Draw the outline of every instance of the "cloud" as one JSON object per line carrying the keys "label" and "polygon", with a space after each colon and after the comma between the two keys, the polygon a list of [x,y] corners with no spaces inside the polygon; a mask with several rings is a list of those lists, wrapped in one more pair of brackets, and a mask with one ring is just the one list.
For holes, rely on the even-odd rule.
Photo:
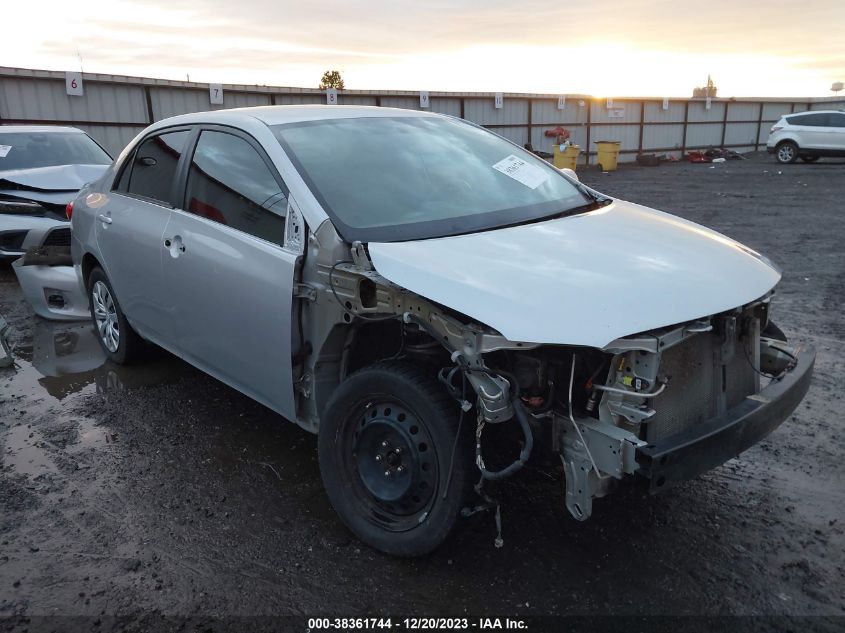
{"label": "cloud", "polygon": [[706,4],[689,0],[605,0],[601,2],[555,3],[542,0],[429,0],[370,0],[366,3],[337,0],[143,0],[77,0],[73,3],[53,0],[14,4],[7,9],[8,22],[19,25],[4,44],[5,63],[34,67],[77,67],[77,46],[89,71],[199,78],[203,81],[313,85],[326,67],[340,69],[357,85],[368,88],[415,87],[468,90],[480,85],[506,90],[554,91],[555,87],[584,92],[614,81],[625,86],[657,85],[663,81],[663,94],[683,94],[713,73],[718,85],[737,95],[775,85],[796,95],[843,77],[845,64],[839,51],[845,38],[845,1],[819,0],[798,6],[783,0],[709,0]]}

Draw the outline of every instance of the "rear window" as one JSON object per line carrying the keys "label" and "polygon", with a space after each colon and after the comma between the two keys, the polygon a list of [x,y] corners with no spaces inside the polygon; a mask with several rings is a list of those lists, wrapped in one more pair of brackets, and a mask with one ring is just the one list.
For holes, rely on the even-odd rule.
{"label": "rear window", "polygon": [[0,170],[25,169],[66,165],[109,165],[112,161],[111,157],[92,139],[82,132],[0,132]]}
{"label": "rear window", "polygon": [[176,169],[190,132],[186,129],[152,136],[144,140],[133,154],[128,157],[123,167],[116,190],[153,201],[172,205],[172,192]]}

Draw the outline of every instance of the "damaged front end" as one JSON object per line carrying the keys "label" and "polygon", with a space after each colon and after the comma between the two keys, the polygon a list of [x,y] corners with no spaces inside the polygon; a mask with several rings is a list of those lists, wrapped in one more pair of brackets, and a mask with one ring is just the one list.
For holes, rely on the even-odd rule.
{"label": "damaged front end", "polygon": [[[63,321],[86,320],[90,318],[88,302],[81,289],[72,264],[69,246],[49,244],[31,248],[21,257],[12,263],[12,267],[17,277],[25,298],[36,314],[46,319]],[[54,242],[59,242],[58,234],[66,232],[69,241],[70,228],[63,228],[49,233],[46,242],[55,235]]]}
{"label": "damaged front end", "polygon": [[[814,351],[790,346],[768,317],[771,294],[751,304],[705,318],[614,340],[603,348],[529,343],[508,340],[492,329],[393,284],[374,271],[362,250],[357,261],[333,266],[328,274],[331,293],[344,310],[346,323],[358,321],[363,329],[376,326],[365,319],[392,319],[393,332],[379,337],[398,341],[390,357],[408,356],[434,367],[464,412],[472,412],[476,425],[476,464],[484,481],[510,476],[524,466],[532,452],[555,456],[563,462],[566,484],[566,507],[575,519],[586,520],[592,513],[592,499],[606,495],[622,478],[644,477],[653,493],[698,475],[734,457],[764,437],[788,417],[806,393],[812,373]],[[486,430],[493,426],[511,426],[516,430],[507,464],[486,464]],[[320,387],[320,377],[305,370],[301,383]],[[342,376],[350,368],[351,342],[340,364]]]}

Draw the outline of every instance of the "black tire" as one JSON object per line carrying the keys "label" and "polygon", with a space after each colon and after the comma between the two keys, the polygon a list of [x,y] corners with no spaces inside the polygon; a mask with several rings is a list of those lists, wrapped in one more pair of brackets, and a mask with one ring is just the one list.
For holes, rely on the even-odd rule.
{"label": "black tire", "polygon": [[819,160],[820,156],[801,156],[801,160],[806,163],[813,163]]}
{"label": "black tire", "polygon": [[424,555],[438,547],[451,533],[472,489],[472,420],[469,414],[464,416],[461,435],[456,444],[459,407],[438,382],[414,365],[400,361],[384,361],[361,369],[341,383],[332,396],[322,416],[318,437],[318,454],[321,474],[329,500],[344,523],[362,542],[389,554],[407,557]]}
{"label": "black tire", "polygon": [[[102,348],[108,358],[118,364],[131,364],[141,359],[145,348],[145,342],[134,330],[128,322],[120,307],[119,303],[110,282],[101,267],[94,267],[88,277],[86,285],[88,292],[89,307],[96,334]],[[107,289],[113,304],[113,321],[116,325],[117,339],[116,349],[110,349],[107,337],[99,326],[96,304],[98,299],[93,295],[98,289],[98,284],[103,284]]]}
{"label": "black tire", "polygon": [[778,162],[782,164],[788,164],[793,163],[799,158],[799,150],[797,145],[791,141],[784,141],[775,147],[775,156]]}

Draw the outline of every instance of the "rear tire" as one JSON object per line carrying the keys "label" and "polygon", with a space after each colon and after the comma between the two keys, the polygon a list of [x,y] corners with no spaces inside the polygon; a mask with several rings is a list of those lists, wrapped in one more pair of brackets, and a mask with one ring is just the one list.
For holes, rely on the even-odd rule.
{"label": "rear tire", "polygon": [[437,381],[414,365],[399,361],[384,361],[360,370],[345,380],[335,391],[321,416],[318,440],[318,456],[324,486],[333,507],[348,528],[364,543],[389,554],[408,557],[427,554],[439,546],[451,533],[472,486],[471,433],[471,420],[465,415],[461,436],[456,443],[459,407]]}
{"label": "rear tire", "polygon": [[92,319],[95,327],[95,332],[102,348],[108,358],[118,364],[130,364],[136,362],[142,357],[145,346],[145,342],[131,327],[121,309],[113,289],[104,271],[100,267],[96,267],[91,270],[87,282],[88,294]]}
{"label": "rear tire", "polygon": [[806,163],[813,163],[819,160],[820,156],[801,156],[801,160]]}
{"label": "rear tire", "polygon": [[787,164],[794,163],[798,157],[798,147],[793,141],[784,141],[776,147],[775,154],[777,161],[782,164]]}

